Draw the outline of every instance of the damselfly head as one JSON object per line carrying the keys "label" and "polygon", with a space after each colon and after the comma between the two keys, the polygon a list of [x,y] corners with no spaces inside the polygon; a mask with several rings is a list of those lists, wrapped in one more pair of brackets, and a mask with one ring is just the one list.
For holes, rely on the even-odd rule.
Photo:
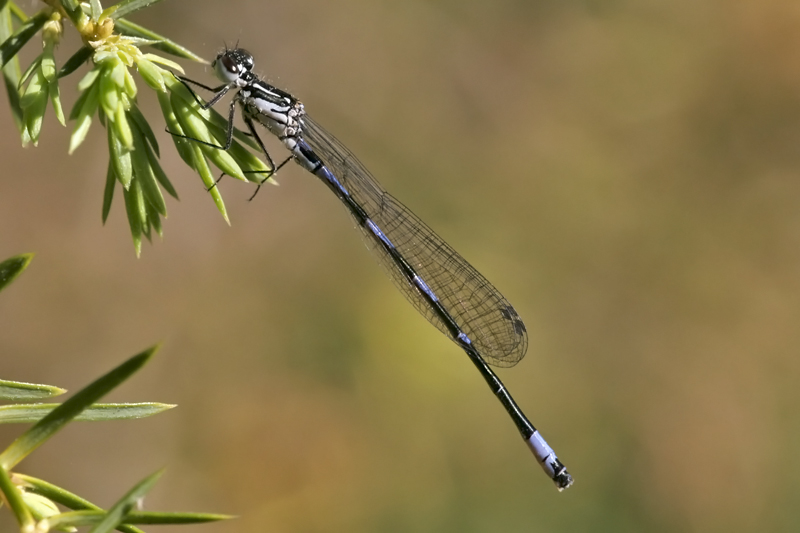
{"label": "damselfly head", "polygon": [[215,70],[217,77],[226,82],[234,82],[240,79],[244,75],[252,70],[254,63],[252,55],[244,49],[240,48],[220,52],[212,63],[212,66]]}

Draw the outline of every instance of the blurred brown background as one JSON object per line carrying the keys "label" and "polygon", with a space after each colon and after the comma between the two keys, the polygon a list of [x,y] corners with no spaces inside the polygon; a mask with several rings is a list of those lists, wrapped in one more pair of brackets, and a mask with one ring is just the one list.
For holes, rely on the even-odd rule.
{"label": "blurred brown background", "polygon": [[[105,228],[99,221],[108,149],[98,123],[76,155],[66,156],[68,136],[49,112],[39,148],[22,149],[6,105],[1,105],[0,257],[31,251],[38,254],[28,271],[0,296],[0,373],[4,378],[56,384],[75,390],[131,355],[162,339],[165,345],[153,362],[108,399],[173,402],[179,408],[143,422],[72,425],[20,466],[20,470],[44,477],[107,506],[145,475],[166,464],[169,470],[146,503],[150,510],[208,510],[242,515],[236,522],[188,528],[202,532],[797,531],[800,527],[800,390],[800,4],[793,0],[553,1],[211,1],[170,0],[132,18],[207,57],[236,40],[255,54],[257,72],[303,99],[309,113],[350,147],[377,177],[502,290],[526,321],[532,342],[526,360],[499,375],[575,476],[575,486],[560,495],[539,469],[512,424],[463,353],[413,310],[368,256],[345,210],[319,181],[292,164],[250,204],[251,188],[229,179],[221,184],[233,225],[225,225],[197,177],[179,162],[167,134],[159,134],[166,168],[182,199],[170,202],[164,237],[135,258],[119,195]],[[156,128],[163,124],[153,93],[140,81],[140,102]],[[63,81],[65,108],[73,101],[78,75]],[[210,70],[190,65],[189,75],[213,84]],[[59,50],[63,62],[77,46],[73,35]],[[0,436],[7,443],[23,428],[3,427]],[[4,513],[0,531],[12,528]]]}

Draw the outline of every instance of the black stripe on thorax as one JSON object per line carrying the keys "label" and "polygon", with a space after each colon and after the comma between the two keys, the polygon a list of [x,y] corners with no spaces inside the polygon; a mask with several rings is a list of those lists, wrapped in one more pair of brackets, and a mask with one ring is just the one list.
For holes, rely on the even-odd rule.
{"label": "black stripe on thorax", "polygon": [[272,102],[278,102],[285,103],[288,107],[293,105],[298,101],[295,97],[288,93],[260,80],[255,80],[250,82],[244,87],[242,89],[250,92],[252,98],[258,98]]}

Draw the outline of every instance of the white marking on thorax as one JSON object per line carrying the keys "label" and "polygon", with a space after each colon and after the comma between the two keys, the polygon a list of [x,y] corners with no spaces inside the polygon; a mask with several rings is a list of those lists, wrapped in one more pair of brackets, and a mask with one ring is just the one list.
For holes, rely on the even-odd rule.
{"label": "white marking on thorax", "polygon": [[265,115],[275,122],[286,125],[290,123],[289,111],[290,107],[288,106],[281,106],[267,100],[251,96],[249,92],[243,94],[245,105],[246,105],[254,109],[259,114]]}

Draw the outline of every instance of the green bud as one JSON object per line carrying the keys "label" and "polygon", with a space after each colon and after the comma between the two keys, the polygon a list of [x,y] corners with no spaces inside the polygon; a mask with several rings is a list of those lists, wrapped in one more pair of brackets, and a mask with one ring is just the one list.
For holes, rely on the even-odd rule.
{"label": "green bud", "polygon": [[28,80],[32,73],[36,71],[39,67],[42,61],[42,57],[41,55],[35,59],[29,66],[20,78],[18,84],[18,88],[21,88]]}
{"label": "green bud", "polygon": [[154,90],[162,92],[166,91],[164,77],[162,74],[162,70],[149,60],[141,58],[137,62],[137,68],[140,75],[145,82]]}
{"label": "green bud", "polygon": [[45,41],[44,51],[41,57],[41,69],[44,76],[48,83],[52,82],[56,78],[57,74],[53,49],[54,45],[51,41]]}
{"label": "green bud", "polygon": [[100,91],[99,93],[101,106],[106,115],[113,120],[114,115],[117,109],[120,105],[119,89],[114,80],[110,70],[106,68],[103,72],[99,79]]}
{"label": "green bud", "polygon": [[24,109],[35,105],[41,99],[42,94],[46,92],[46,82],[39,67],[29,75],[29,82],[20,100],[20,106]]}
{"label": "green bud", "polygon": [[23,119],[27,134],[30,140],[34,145],[38,144],[43,119],[46,109],[48,96],[47,81],[39,68],[33,75],[20,102],[23,111]]}
{"label": "green bud", "polygon": [[57,77],[48,84],[48,92],[56,117],[62,126],[66,126],[62,105],[60,99],[60,91]]}
{"label": "green bud", "polygon": [[133,140],[130,126],[127,119],[125,109],[123,105],[119,105],[116,109],[114,115],[113,126],[120,141],[125,148],[129,150],[133,149]]}
{"label": "green bud", "polygon": [[108,74],[113,82],[119,89],[123,89],[125,85],[125,75],[126,67],[124,63],[120,61],[114,61],[110,67],[106,67],[108,70]]}
{"label": "green bud", "polygon": [[22,498],[36,520],[40,520],[60,513],[60,511],[55,503],[46,497],[30,492],[22,491]]}
{"label": "green bud", "polygon": [[124,85],[123,87],[125,95],[130,99],[134,99],[137,94],[137,88],[135,82],[128,69],[129,68],[124,68]]}
{"label": "green bud", "polygon": [[129,189],[132,178],[132,167],[130,150],[126,149],[117,137],[115,128],[107,126],[107,132],[109,148],[110,161],[113,167],[116,176],[125,189]]}
{"label": "green bud", "polygon": [[99,88],[99,84],[92,84],[86,96],[82,101],[79,99],[81,106],[76,115],[76,126],[70,140],[70,145],[68,153],[73,153],[76,148],[84,141],[91,125],[92,118],[96,112],[99,105],[99,100],[98,96]]}
{"label": "green bud", "polygon": [[97,65],[110,60],[118,60],[119,58],[115,50],[108,49],[102,50],[96,50],[93,55],[93,62]]}
{"label": "green bud", "polygon": [[122,50],[117,50],[116,55],[119,60],[125,65],[129,67],[133,66],[134,62],[132,55]]}
{"label": "green bud", "polygon": [[96,66],[84,76],[78,84],[77,89],[82,92],[85,91],[94,84],[100,74],[101,70],[99,66]]}

